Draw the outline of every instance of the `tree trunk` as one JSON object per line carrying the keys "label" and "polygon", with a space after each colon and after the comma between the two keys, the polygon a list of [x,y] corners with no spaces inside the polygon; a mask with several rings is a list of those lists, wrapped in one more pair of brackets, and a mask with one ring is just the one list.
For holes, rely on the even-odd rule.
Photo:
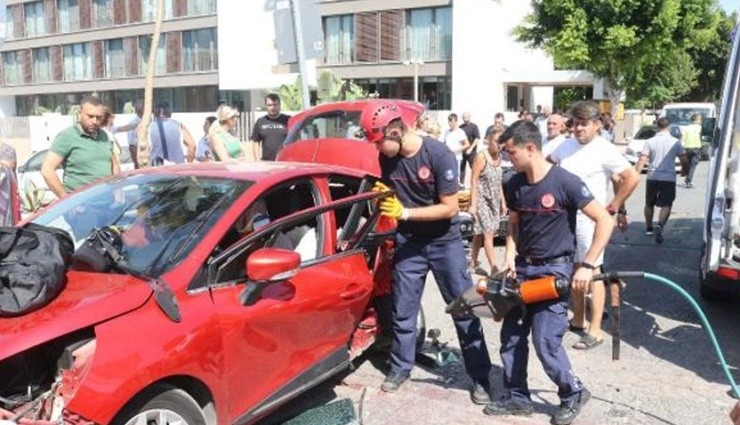
{"label": "tree trunk", "polygon": [[148,64],[146,73],[144,99],[144,108],[142,118],[137,128],[137,146],[138,152],[137,159],[140,168],[149,167],[150,159],[149,127],[152,115],[153,97],[153,86],[156,67],[157,50],[159,42],[162,22],[164,13],[164,0],[157,0],[157,10],[150,48]]}

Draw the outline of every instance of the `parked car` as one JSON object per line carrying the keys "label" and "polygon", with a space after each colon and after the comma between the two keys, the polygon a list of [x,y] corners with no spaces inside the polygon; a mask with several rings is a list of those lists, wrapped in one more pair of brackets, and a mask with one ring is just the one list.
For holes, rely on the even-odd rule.
{"label": "parked car", "polygon": [[[366,140],[359,124],[360,118],[364,109],[374,109],[379,102],[388,102],[387,98],[381,101],[369,99],[352,101],[328,103],[309,108],[290,118],[288,134],[282,148],[277,157],[277,161],[298,161],[346,166],[362,170],[375,177],[380,177],[377,147]],[[424,112],[424,106],[420,103],[402,100],[392,100],[402,112],[410,116],[412,121]],[[470,239],[473,235],[473,226],[472,217],[466,211],[461,211],[459,218],[463,238]],[[505,236],[508,227],[506,217],[502,217],[500,236]],[[510,169],[511,162],[505,161]]]}
{"label": "parked car", "polygon": [[[67,230],[77,247],[63,292],[45,307],[21,316],[0,318],[0,419],[24,423],[134,424],[141,423],[229,424],[254,422],[279,406],[346,367],[372,343],[381,330],[374,301],[389,292],[391,252],[383,250],[387,238],[373,200],[384,195],[370,191],[372,185],[359,170],[315,164],[267,162],[234,164],[206,163],[151,168],[109,177],[66,197],[31,217],[34,223]],[[89,244],[103,234],[108,242],[91,262]]]}
{"label": "parked car", "polygon": [[[22,165],[17,169],[18,183],[21,193],[34,189],[41,193],[40,198],[43,205],[47,205],[57,199],[56,195],[50,190],[41,173],[41,167],[48,148],[35,153]],[[121,171],[129,171],[135,168],[127,146],[122,146],[121,153]],[[61,167],[57,169],[57,174],[61,180],[63,177],[63,170]]]}
{"label": "parked car", "polygon": [[[640,128],[629,142],[623,155],[633,166],[638,162],[647,140],[655,136],[658,130],[655,125],[647,125]],[[681,132],[679,126],[671,126],[669,130],[671,135],[672,136],[677,139],[681,139]],[[676,157],[675,164],[675,169],[678,174],[681,170],[680,160]],[[643,173],[650,171],[650,164],[648,164],[643,168]]]}

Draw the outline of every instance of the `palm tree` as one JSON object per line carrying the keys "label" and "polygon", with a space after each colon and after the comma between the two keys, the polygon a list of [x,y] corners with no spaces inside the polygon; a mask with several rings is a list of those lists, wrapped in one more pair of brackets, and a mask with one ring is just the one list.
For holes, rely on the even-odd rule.
{"label": "palm tree", "polygon": [[148,138],[152,112],[153,96],[153,86],[156,67],[157,50],[159,43],[162,22],[164,11],[164,0],[157,0],[157,10],[149,53],[149,59],[147,65],[144,93],[144,109],[142,119],[137,128],[138,163],[141,168],[149,166],[150,152],[150,147]]}

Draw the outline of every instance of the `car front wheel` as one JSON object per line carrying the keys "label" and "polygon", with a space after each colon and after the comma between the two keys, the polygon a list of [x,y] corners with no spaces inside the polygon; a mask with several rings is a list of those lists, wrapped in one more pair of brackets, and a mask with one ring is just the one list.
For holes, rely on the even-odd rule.
{"label": "car front wheel", "polygon": [[114,423],[130,425],[207,425],[202,410],[194,398],[182,389],[167,385],[154,387],[142,393],[119,415],[120,419]]}

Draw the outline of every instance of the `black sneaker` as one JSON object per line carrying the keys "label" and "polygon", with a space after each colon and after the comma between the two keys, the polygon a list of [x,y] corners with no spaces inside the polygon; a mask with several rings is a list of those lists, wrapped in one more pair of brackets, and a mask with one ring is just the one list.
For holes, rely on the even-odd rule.
{"label": "black sneaker", "polygon": [[486,415],[493,416],[515,415],[518,416],[531,416],[534,411],[533,406],[529,403],[516,401],[510,398],[502,399],[487,404],[483,411]]}
{"label": "black sneaker", "polygon": [[474,383],[470,390],[469,389],[471,400],[474,404],[481,405],[486,405],[491,402],[489,394],[488,386],[478,383]]}
{"label": "black sneaker", "polygon": [[660,225],[658,225],[655,229],[655,239],[656,243],[661,244],[664,240],[663,231],[663,227]]}
{"label": "black sneaker", "polygon": [[562,402],[555,413],[551,418],[550,424],[554,425],[568,425],[572,423],[579,414],[582,408],[591,398],[591,393],[585,388],[583,388],[578,398],[567,402]]}
{"label": "black sneaker", "polygon": [[392,393],[397,392],[400,387],[403,383],[409,379],[409,374],[391,372],[386,377],[384,381],[381,386],[381,391]]}
{"label": "black sneaker", "polygon": [[652,236],[654,234],[654,230],[653,227],[647,227],[645,231],[645,235],[650,236]]}

